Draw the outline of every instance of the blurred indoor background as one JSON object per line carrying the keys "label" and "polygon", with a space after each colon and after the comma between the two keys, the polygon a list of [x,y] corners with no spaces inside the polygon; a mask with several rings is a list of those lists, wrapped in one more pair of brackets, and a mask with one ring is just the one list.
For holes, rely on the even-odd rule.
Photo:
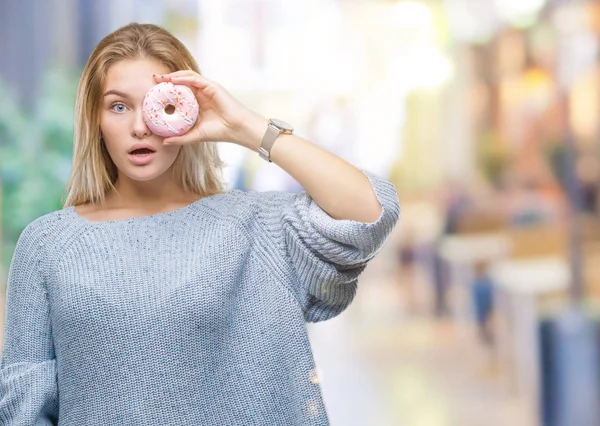
{"label": "blurred indoor background", "polygon": [[[600,225],[598,200],[600,177],[600,0],[0,0],[0,203],[1,207],[0,322],[3,326],[6,276],[17,238],[29,221],[60,208],[71,165],[75,89],[83,66],[96,43],[109,32],[132,21],[159,23],[188,45],[206,76],[221,83],[245,104],[266,116],[276,116],[294,124],[297,132],[359,166],[392,179],[399,193],[403,213],[395,233],[361,278],[358,294],[350,308],[335,320],[308,325],[332,426],[542,426],[600,426],[600,342],[598,307],[600,287]],[[228,165],[224,172],[229,188],[298,191],[298,184],[281,170],[238,146],[222,143],[219,150]]]}

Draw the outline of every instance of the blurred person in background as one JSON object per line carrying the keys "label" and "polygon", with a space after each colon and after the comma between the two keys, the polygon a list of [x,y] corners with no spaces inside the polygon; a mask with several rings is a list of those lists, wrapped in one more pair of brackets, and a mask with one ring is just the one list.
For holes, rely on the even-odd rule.
{"label": "blurred person in background", "polygon": [[[305,323],[328,320],[346,309],[355,296],[358,277],[388,238],[399,216],[399,203],[393,184],[358,168],[293,133],[290,125],[261,117],[238,102],[225,88],[201,75],[197,64],[183,44],[164,29],[151,24],[130,24],[106,36],[94,49],[83,71],[77,93],[73,167],[64,208],[31,221],[20,236],[9,269],[4,342],[0,367],[0,425],[53,424],[87,426],[112,424],[209,425],[328,425]],[[300,193],[223,190],[219,177],[221,164],[214,144],[222,140],[256,152],[263,147],[263,157],[285,170],[304,187]],[[150,132],[143,118],[142,106],[147,91],[162,81],[190,87],[199,101],[200,117],[194,128],[182,136],[163,138]],[[141,143],[154,154],[143,166],[133,161],[130,152]]]}
{"label": "blurred person in background", "polygon": [[493,343],[493,334],[491,320],[493,309],[493,289],[494,285],[488,270],[489,266],[488,262],[482,262],[476,264],[474,270],[474,279],[471,285],[471,295],[479,337],[482,343],[489,345]]}
{"label": "blurred person in background", "polygon": [[459,182],[450,182],[442,188],[441,204],[440,208],[443,219],[443,224],[439,234],[433,245],[431,252],[432,260],[432,278],[434,293],[434,315],[439,318],[446,317],[449,313],[448,299],[447,294],[450,283],[450,273],[449,266],[440,253],[439,247],[446,236],[453,235],[459,232],[460,225],[465,215],[472,206],[472,201],[466,189]]}

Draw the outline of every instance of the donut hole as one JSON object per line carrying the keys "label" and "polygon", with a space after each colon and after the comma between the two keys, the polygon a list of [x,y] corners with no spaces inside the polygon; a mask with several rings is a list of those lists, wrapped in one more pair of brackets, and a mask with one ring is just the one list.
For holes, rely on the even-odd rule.
{"label": "donut hole", "polygon": [[175,106],[174,106],[170,104],[166,106],[164,110],[166,114],[171,115],[175,112]]}

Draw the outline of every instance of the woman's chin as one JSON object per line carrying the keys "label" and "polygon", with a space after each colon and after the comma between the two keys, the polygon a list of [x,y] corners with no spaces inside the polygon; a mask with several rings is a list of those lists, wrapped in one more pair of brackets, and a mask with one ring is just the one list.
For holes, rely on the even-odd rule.
{"label": "woman's chin", "polygon": [[159,178],[164,174],[166,170],[162,170],[162,168],[153,167],[150,165],[142,167],[136,166],[128,166],[125,173],[128,178],[134,181],[142,182],[146,182],[155,180]]}

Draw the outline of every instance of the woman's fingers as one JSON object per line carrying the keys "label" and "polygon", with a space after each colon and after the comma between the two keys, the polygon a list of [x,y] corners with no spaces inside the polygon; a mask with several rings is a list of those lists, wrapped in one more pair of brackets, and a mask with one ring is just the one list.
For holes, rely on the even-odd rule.
{"label": "woman's fingers", "polygon": [[193,71],[187,70],[183,70],[181,71],[177,71],[169,74],[161,75],[155,75],[155,78],[159,81],[169,81],[175,84],[188,84],[197,88],[202,89],[211,85],[212,82],[203,76]]}
{"label": "woman's fingers", "polygon": [[210,86],[210,82],[202,77],[197,75],[195,76],[173,76],[169,77],[167,76],[168,80],[174,84],[186,84],[198,89],[202,90]]}
{"label": "woman's fingers", "polygon": [[175,136],[166,138],[163,140],[163,144],[168,145],[182,145],[190,143],[197,143],[202,141],[203,137],[202,138],[203,133],[199,126],[195,126],[186,133],[180,136]]}
{"label": "woman's fingers", "polygon": [[174,76],[172,77],[168,75],[163,76],[155,75],[157,83],[164,82],[170,82],[176,85],[185,85],[192,89],[194,92],[201,108],[206,108],[211,103],[213,98],[216,93],[216,83],[211,82],[195,73],[192,75],[186,75]]}
{"label": "woman's fingers", "polygon": [[181,145],[208,142],[216,142],[228,140],[224,132],[226,129],[219,123],[200,121],[185,134],[178,136],[174,136],[163,139],[163,144],[168,145]]}
{"label": "woman's fingers", "polygon": [[192,70],[179,70],[163,75],[166,76],[174,76],[193,75],[201,75]]}
{"label": "woman's fingers", "polygon": [[176,71],[171,73],[165,74],[159,75],[161,74],[154,74],[154,77],[159,80],[164,81],[168,81],[169,78],[175,76],[187,76],[198,75],[200,74],[193,72],[195,71],[187,70],[179,70],[181,71]]}

